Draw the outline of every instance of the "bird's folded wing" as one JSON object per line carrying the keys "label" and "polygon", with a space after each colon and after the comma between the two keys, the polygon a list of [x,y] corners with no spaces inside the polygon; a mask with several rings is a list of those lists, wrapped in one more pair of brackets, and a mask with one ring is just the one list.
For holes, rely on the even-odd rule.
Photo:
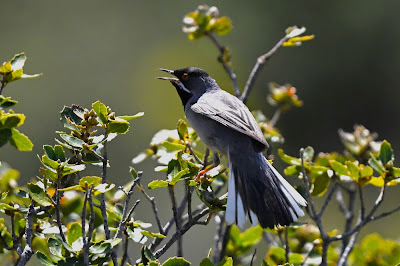
{"label": "bird's folded wing", "polygon": [[268,145],[260,129],[258,124],[249,110],[246,105],[242,103],[239,99],[224,91],[220,91],[217,93],[208,93],[201,96],[197,102],[191,106],[192,110],[197,113],[208,117],[228,127],[247,135],[255,140],[268,147]]}

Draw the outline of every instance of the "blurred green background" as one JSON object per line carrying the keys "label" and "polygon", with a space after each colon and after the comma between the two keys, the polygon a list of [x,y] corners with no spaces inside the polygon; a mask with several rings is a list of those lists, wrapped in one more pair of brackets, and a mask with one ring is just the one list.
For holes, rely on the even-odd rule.
{"label": "blurred green background", "polygon": [[[58,115],[64,105],[77,104],[87,108],[98,99],[108,105],[118,114],[133,114],[144,110],[145,116],[134,121],[129,133],[115,140],[110,146],[109,154],[111,165],[109,176],[119,186],[129,180],[128,169],[132,158],[147,147],[153,134],[163,128],[174,128],[179,118],[185,117],[174,87],[154,79],[160,75],[159,67],[174,69],[189,66],[204,68],[226,91],[232,92],[231,83],[217,60],[217,50],[207,38],[190,42],[181,30],[183,16],[201,4],[217,5],[221,13],[232,19],[234,27],[230,34],[219,38],[221,42],[231,48],[233,67],[238,75],[239,85],[243,87],[258,56],[268,51],[284,34],[284,30],[290,25],[305,26],[308,34],[315,34],[316,38],[300,47],[282,48],[267,64],[257,81],[248,103],[250,109],[261,109],[271,117],[272,109],[266,102],[267,82],[290,83],[295,86],[305,106],[285,114],[277,125],[286,139],[283,149],[290,154],[297,155],[299,148],[311,145],[317,151],[343,151],[336,131],[340,128],[350,132],[356,122],[380,134],[378,139],[388,139],[396,153],[400,157],[400,124],[398,120],[400,113],[398,102],[400,98],[400,21],[398,17],[400,2],[396,0],[380,1],[367,0],[363,1],[262,1],[181,1],[3,1],[2,6],[2,39],[0,43],[0,58],[4,61],[11,59],[15,53],[24,51],[28,57],[24,70],[27,74],[44,73],[40,78],[16,82],[5,89],[4,94],[20,102],[14,109],[27,115],[27,120],[21,130],[36,144],[32,152],[21,153],[8,145],[0,150],[0,160],[8,162],[22,173],[22,181],[30,180],[37,175],[40,164],[35,154],[42,154],[42,144],[54,144],[55,130],[63,130]],[[213,245],[214,226],[196,227],[184,239],[185,255],[195,266]],[[386,237],[397,239],[400,235],[396,223],[400,214],[396,214],[368,226],[361,236],[367,232],[378,231]],[[135,168],[144,171],[144,184],[161,175],[153,172],[156,162],[149,160]],[[329,228],[342,228],[342,218],[334,205],[326,219]],[[160,205],[165,221],[170,217],[170,205],[162,191],[152,191],[164,205]],[[153,221],[152,215],[144,202],[137,210],[136,217]],[[389,198],[383,209],[400,203],[396,187],[388,194]],[[366,197],[372,202],[376,196],[376,189],[370,188]],[[277,159],[276,165],[281,171],[284,167]],[[261,247],[258,251],[259,258],[264,252]]]}

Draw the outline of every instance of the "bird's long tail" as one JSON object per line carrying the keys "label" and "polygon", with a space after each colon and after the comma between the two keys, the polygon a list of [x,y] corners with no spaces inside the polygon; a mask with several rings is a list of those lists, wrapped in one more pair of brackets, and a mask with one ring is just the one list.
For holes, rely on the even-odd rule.
{"label": "bird's long tail", "polygon": [[260,152],[254,156],[229,156],[229,176],[228,199],[226,213],[226,222],[229,224],[236,223],[239,227],[243,227],[248,218],[256,226],[259,221],[263,228],[272,228],[276,225],[289,225],[300,217],[305,215],[300,206],[306,206],[307,202],[278,172]]}

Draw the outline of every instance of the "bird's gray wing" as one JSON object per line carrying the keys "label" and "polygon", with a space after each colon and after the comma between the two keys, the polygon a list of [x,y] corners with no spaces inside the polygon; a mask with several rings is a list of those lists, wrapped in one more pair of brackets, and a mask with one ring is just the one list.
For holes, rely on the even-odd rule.
{"label": "bird's gray wing", "polygon": [[257,149],[262,150],[268,147],[268,144],[263,135],[255,119],[245,104],[236,97],[222,90],[216,91],[218,92],[206,93],[201,96],[196,103],[191,106],[191,109],[195,112],[210,118],[228,127],[247,135],[257,141],[256,146]]}

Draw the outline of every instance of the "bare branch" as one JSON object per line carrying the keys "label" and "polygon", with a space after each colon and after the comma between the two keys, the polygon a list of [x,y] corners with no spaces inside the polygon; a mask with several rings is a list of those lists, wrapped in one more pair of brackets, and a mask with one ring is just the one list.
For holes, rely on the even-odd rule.
{"label": "bare branch", "polygon": [[36,212],[34,209],[34,202],[31,198],[31,202],[28,209],[27,218],[27,224],[25,230],[26,240],[26,244],[24,249],[21,255],[17,265],[20,266],[26,265],[26,264],[30,259],[33,254],[32,245],[32,240],[33,224],[33,220],[36,214]]}
{"label": "bare branch", "polygon": [[275,126],[279,119],[282,113],[282,110],[279,106],[278,108],[275,112],[269,123],[272,128]]}
{"label": "bare branch", "polygon": [[155,217],[159,230],[159,231],[161,234],[165,234],[164,230],[162,226],[158,211],[156,204],[155,199],[154,197],[150,197],[145,190],[141,187],[140,190],[143,193],[147,200],[149,200],[152,206],[152,207]]}
{"label": "bare branch", "polygon": [[270,51],[265,54],[260,56],[257,60],[257,61],[250,74],[249,78],[246,83],[244,90],[240,98],[244,103],[246,102],[251,91],[257,78],[260,71],[268,60],[270,59],[272,55],[276,53],[277,51],[282,45],[285,42],[291,38],[287,35],[281,39]]}
{"label": "bare branch", "polygon": [[195,153],[190,143],[188,142],[186,145],[186,146],[189,150],[192,156],[193,156],[197,163],[202,164],[202,162]]}
{"label": "bare branch", "polygon": [[[353,234],[347,244],[344,248],[338,261],[338,266],[342,266],[346,265],[347,260],[348,256],[353,249],[354,245],[358,235],[360,233],[360,229]],[[360,214],[359,223],[360,223],[363,218]]]}
{"label": "bare branch", "polygon": [[60,212],[60,192],[59,190],[61,186],[60,179],[61,181],[61,176],[59,173],[58,175],[56,189],[55,193],[56,195],[56,202],[55,200],[56,206],[56,217],[57,223],[61,237],[64,242],[67,242],[63,231],[62,228],[62,224]]}
{"label": "bare branch", "polygon": [[211,33],[207,34],[207,35],[215,45],[218,49],[220,53],[219,58],[219,60],[223,66],[225,70],[228,74],[232,82],[235,95],[239,98],[241,97],[241,94],[238,87],[236,74],[234,72],[230,67],[228,63],[224,61],[224,59],[223,58],[226,52],[226,48],[219,43],[215,36]]}
{"label": "bare branch", "polygon": [[318,215],[322,217],[326,209],[326,208],[332,199],[333,195],[337,188],[337,183],[336,178],[330,190]]}
{"label": "bare branch", "polygon": [[215,219],[217,227],[216,234],[214,238],[215,242],[215,248],[213,254],[212,260],[214,264],[217,264],[219,261],[219,257],[222,247],[224,228],[225,217],[223,213],[219,212],[221,213],[219,213],[215,215]]}
{"label": "bare branch", "polygon": [[222,261],[225,256],[226,252],[226,248],[229,240],[230,234],[231,225],[227,225],[225,228],[225,231],[223,236],[222,247],[220,251],[219,260],[220,261]]}
{"label": "bare branch", "polygon": [[125,234],[124,245],[124,251],[121,263],[121,266],[124,266],[128,258],[128,247],[129,241],[127,236]]}
{"label": "bare branch", "polygon": [[253,253],[251,261],[250,266],[253,266],[253,264],[255,257],[257,249],[256,247]]}
{"label": "bare branch", "polygon": [[[171,198],[173,214],[175,222],[177,232],[180,231],[180,217],[178,217],[178,215],[176,205],[176,200],[174,190],[174,186],[169,186],[169,189]],[[183,256],[182,243],[181,238],[178,239],[177,248],[177,255],[178,257],[182,257]],[[190,220],[189,221],[190,223]]]}
{"label": "bare branch", "polygon": [[88,199],[88,195],[90,192],[88,187],[86,187],[85,195],[82,210],[81,219],[82,231],[83,251],[84,261],[84,265],[87,266],[89,265],[89,249],[90,243],[87,243],[86,232],[85,227],[86,229],[86,207]]}
{"label": "bare branch", "polygon": [[[125,201],[123,212],[121,219],[121,220],[119,223],[117,231],[114,237],[114,239],[123,237],[122,236],[122,232],[124,228],[126,223],[126,219],[124,219],[130,216],[129,214],[127,217],[129,203],[132,193],[133,195],[133,190],[139,181],[141,177],[143,172],[141,171],[138,172],[138,177],[135,179],[128,192],[127,191],[127,195]],[[138,203],[138,202],[135,205],[135,207]],[[114,249],[116,248],[115,246]]]}
{"label": "bare branch", "polygon": [[289,263],[289,259],[290,249],[288,235],[287,227],[285,227],[284,230],[284,240],[285,256],[286,262]]}
{"label": "bare branch", "polygon": [[158,258],[166,252],[177,240],[181,238],[181,236],[187,232],[193,225],[195,225],[198,220],[205,215],[209,213],[209,208],[205,208],[190,221],[189,221],[182,226],[179,231],[177,231],[165,245],[154,253],[155,257]]}

